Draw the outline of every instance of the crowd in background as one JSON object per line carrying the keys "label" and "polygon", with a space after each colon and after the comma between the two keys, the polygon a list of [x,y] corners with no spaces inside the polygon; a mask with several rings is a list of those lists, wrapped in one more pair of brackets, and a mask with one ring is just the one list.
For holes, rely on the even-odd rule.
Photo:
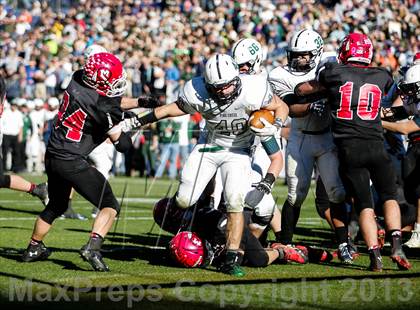
{"label": "crowd in background", "polygon": [[[93,43],[101,45],[121,59],[127,72],[129,87],[126,95],[135,97],[144,94],[158,96],[163,103],[173,102],[184,82],[203,73],[205,60],[216,51],[228,53],[233,43],[241,37],[253,36],[264,46],[266,58],[265,65],[268,71],[275,67],[286,63],[286,49],[288,40],[294,31],[307,27],[318,31],[324,39],[325,51],[337,50],[339,40],[352,30],[368,34],[374,45],[374,65],[383,66],[396,75],[400,67],[407,65],[415,53],[420,50],[420,2],[415,0],[364,1],[356,0],[329,1],[239,0],[106,0],[9,1],[0,0],[0,72],[7,80],[7,97],[10,107],[6,109],[2,118],[3,144],[3,158],[6,168],[15,171],[43,172],[43,154],[63,90],[68,85],[73,71],[82,67],[85,48]],[[116,156],[113,172],[131,175],[137,170],[140,175],[150,175],[176,177],[195,140],[200,116],[167,120],[145,129],[136,138],[133,149],[122,158]]]}

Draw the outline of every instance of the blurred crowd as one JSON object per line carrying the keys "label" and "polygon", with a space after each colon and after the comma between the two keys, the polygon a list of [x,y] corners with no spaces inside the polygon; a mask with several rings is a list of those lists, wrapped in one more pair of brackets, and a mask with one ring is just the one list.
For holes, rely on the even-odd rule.
{"label": "blurred crowd", "polygon": [[[419,20],[420,2],[415,0],[348,0],[336,1],[236,0],[108,0],[98,1],[82,0],[30,1],[26,0],[10,1],[0,0],[0,74],[7,78],[7,98],[10,105],[3,114],[3,159],[7,168],[16,172],[27,171],[41,172],[43,153],[62,92],[69,82],[73,71],[82,67],[84,49],[93,43],[101,45],[121,59],[127,72],[129,85],[127,95],[135,97],[144,94],[157,95],[164,104],[174,101],[184,82],[203,73],[205,60],[215,51],[228,53],[233,43],[241,37],[252,36],[264,45],[267,71],[286,62],[286,49],[288,40],[294,31],[304,28],[312,28],[320,33],[325,43],[324,51],[335,51],[342,37],[352,31],[367,33],[375,46],[374,65],[385,67],[395,74],[412,59],[413,54],[420,50],[420,29]],[[133,150],[122,158],[115,158],[114,172],[129,175],[138,170],[140,174],[162,176],[166,172],[169,177],[175,178],[194,141],[200,117],[194,116],[190,118],[168,120],[147,129],[137,136]]]}

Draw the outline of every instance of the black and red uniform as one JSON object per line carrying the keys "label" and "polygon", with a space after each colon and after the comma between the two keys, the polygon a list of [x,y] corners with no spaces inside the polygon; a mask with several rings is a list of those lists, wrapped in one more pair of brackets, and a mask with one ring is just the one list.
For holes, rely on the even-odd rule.
{"label": "black and red uniform", "polygon": [[370,180],[372,180],[382,202],[397,198],[397,192],[395,180],[396,176],[391,160],[384,147],[383,140],[383,131],[380,116],[381,99],[389,90],[393,84],[393,79],[389,72],[382,68],[346,64],[329,63],[319,72],[318,80],[326,89],[328,101],[331,106],[332,120],[332,129],[335,142],[337,146],[340,163],[340,170],[347,193],[355,199],[355,206],[359,211],[365,208],[373,208],[373,202],[370,187]]}
{"label": "black and red uniform", "polygon": [[82,79],[83,69],[75,72],[69,85],[65,92],[55,121],[55,125],[48,143],[45,158],[45,163],[48,180],[49,203],[40,216],[45,222],[50,223],[67,209],[70,192],[72,187],[87,200],[99,208],[111,207],[118,211],[119,205],[108,182],[103,175],[88,163],[86,159],[89,153],[97,146],[106,140],[108,131],[123,119],[123,112],[120,107],[121,97],[108,97],[99,95],[95,90],[85,85]]}

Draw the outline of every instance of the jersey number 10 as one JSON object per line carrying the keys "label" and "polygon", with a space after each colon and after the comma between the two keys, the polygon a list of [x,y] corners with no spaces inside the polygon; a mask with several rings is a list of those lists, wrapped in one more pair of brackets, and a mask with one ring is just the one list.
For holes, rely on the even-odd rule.
{"label": "jersey number 10", "polygon": [[[377,118],[379,111],[380,101],[381,103],[382,92],[378,85],[366,83],[360,87],[359,92],[359,97],[357,103],[357,114],[361,120],[373,120]],[[352,97],[353,93],[353,82],[348,81],[338,89],[341,94],[340,106],[337,112],[337,118],[342,119],[349,120],[353,120],[353,112],[351,108]]]}
{"label": "jersey number 10", "polygon": [[72,141],[76,142],[80,142],[83,133],[83,129],[87,115],[82,109],[78,109],[70,115],[65,118],[64,119],[64,115],[68,107],[69,103],[69,94],[66,92],[64,92],[63,100],[57,115],[57,121],[55,125],[56,130],[59,126],[61,124],[68,129],[66,134],[66,138]]}

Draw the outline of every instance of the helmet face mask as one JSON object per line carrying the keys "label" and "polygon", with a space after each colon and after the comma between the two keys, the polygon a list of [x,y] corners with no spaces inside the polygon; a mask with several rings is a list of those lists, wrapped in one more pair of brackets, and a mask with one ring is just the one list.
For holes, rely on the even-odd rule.
{"label": "helmet face mask", "polygon": [[403,79],[398,85],[398,87],[401,92],[403,97],[407,97],[412,100],[416,101],[420,100],[420,64],[418,64],[410,67],[406,72]]}
{"label": "helmet face mask", "polygon": [[287,53],[288,64],[289,68],[293,71],[300,72],[308,72],[315,68],[319,64],[323,50],[323,41],[321,37],[317,32],[308,29],[304,29],[294,33],[288,44]]}
{"label": "helmet face mask", "polygon": [[113,97],[121,96],[125,93],[127,86],[125,69],[124,71],[122,64],[117,57],[109,53],[98,53],[89,57],[83,68],[83,80],[85,84],[94,89],[102,96]]}
{"label": "helmet face mask", "polygon": [[221,54],[216,54],[207,61],[204,76],[206,88],[211,98],[220,106],[232,103],[239,95],[242,89],[242,85],[239,76],[239,69],[237,64],[229,55]]}

